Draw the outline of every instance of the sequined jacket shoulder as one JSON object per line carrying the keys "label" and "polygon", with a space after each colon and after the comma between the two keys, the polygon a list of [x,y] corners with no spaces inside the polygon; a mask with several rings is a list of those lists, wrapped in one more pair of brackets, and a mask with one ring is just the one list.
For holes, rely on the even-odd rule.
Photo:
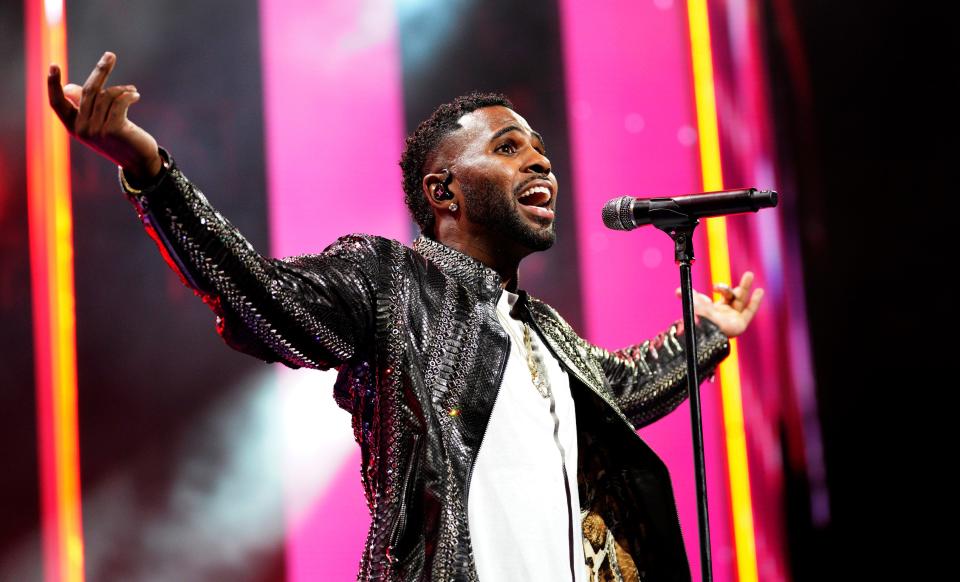
{"label": "sequined jacket shoulder", "polygon": [[[217,329],[231,346],[267,361],[278,361],[292,367],[338,368],[335,401],[352,415],[354,435],[362,451],[362,482],[372,518],[358,575],[363,580],[476,580],[466,509],[472,470],[503,375],[510,341],[494,315],[501,290],[497,273],[468,256],[421,236],[412,249],[393,240],[367,235],[346,235],[318,254],[279,260],[262,257],[168,158],[167,168],[157,182],[143,191],[125,190],[167,261],[217,314]],[[548,347],[572,375],[581,446],[595,451],[578,471],[585,511],[596,517],[584,523],[603,523],[609,539],[626,549],[620,565],[632,564],[645,581],[690,579],[667,470],[633,430],[664,415],[681,403],[686,393],[680,328],[676,326],[646,342],[611,352],[585,341],[549,306],[521,292],[522,316],[535,326]],[[705,376],[728,353],[728,341],[710,321],[700,320],[698,362]],[[610,577],[624,579],[624,571],[610,571]]]}

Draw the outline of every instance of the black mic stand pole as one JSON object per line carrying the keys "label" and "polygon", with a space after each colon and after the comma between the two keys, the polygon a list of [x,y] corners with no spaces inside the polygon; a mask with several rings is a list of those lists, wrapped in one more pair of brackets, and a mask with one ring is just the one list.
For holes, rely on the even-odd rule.
{"label": "black mic stand pole", "polygon": [[697,496],[702,582],[712,582],[712,566],[706,484],[700,392],[700,385],[696,360],[697,352],[697,340],[695,330],[692,272],[691,266],[694,261],[693,240],[693,233],[699,221],[675,210],[664,212],[653,221],[654,226],[668,234],[675,242],[675,260],[680,270],[682,302],[688,385],[692,431],[695,475]]}

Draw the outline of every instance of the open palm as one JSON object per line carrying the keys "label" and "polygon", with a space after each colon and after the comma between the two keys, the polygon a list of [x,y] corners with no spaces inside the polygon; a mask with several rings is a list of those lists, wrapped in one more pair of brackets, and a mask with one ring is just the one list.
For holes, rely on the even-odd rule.
{"label": "open palm", "polygon": [[[694,291],[694,311],[696,315],[710,319],[715,324],[729,337],[735,337],[743,333],[747,328],[760,306],[764,293],[763,289],[758,288],[751,292],[754,276],[753,272],[747,271],[742,275],[740,283],[737,287],[732,288],[724,283],[715,284],[713,289],[722,296],[714,302],[708,295]],[[680,288],[675,292],[680,296]]]}

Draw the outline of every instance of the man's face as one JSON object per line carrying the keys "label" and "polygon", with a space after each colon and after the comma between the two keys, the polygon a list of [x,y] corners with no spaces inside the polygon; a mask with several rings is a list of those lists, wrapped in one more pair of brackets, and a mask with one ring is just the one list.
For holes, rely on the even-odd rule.
{"label": "man's face", "polygon": [[451,145],[455,158],[451,168],[462,192],[465,228],[496,243],[520,245],[529,251],[541,251],[552,247],[556,237],[554,212],[558,186],[542,140],[521,115],[506,107],[497,106],[478,109],[460,118],[461,129],[454,134]]}

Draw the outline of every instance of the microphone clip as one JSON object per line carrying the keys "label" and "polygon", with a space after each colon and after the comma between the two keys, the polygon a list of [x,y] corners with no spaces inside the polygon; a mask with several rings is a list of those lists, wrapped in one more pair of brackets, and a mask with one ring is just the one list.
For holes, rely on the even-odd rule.
{"label": "microphone clip", "polygon": [[657,214],[657,220],[653,223],[656,228],[666,233],[674,242],[675,264],[691,264],[695,262],[693,243],[694,229],[699,225],[699,220],[676,210],[665,207],[662,211],[658,209],[651,212]]}

